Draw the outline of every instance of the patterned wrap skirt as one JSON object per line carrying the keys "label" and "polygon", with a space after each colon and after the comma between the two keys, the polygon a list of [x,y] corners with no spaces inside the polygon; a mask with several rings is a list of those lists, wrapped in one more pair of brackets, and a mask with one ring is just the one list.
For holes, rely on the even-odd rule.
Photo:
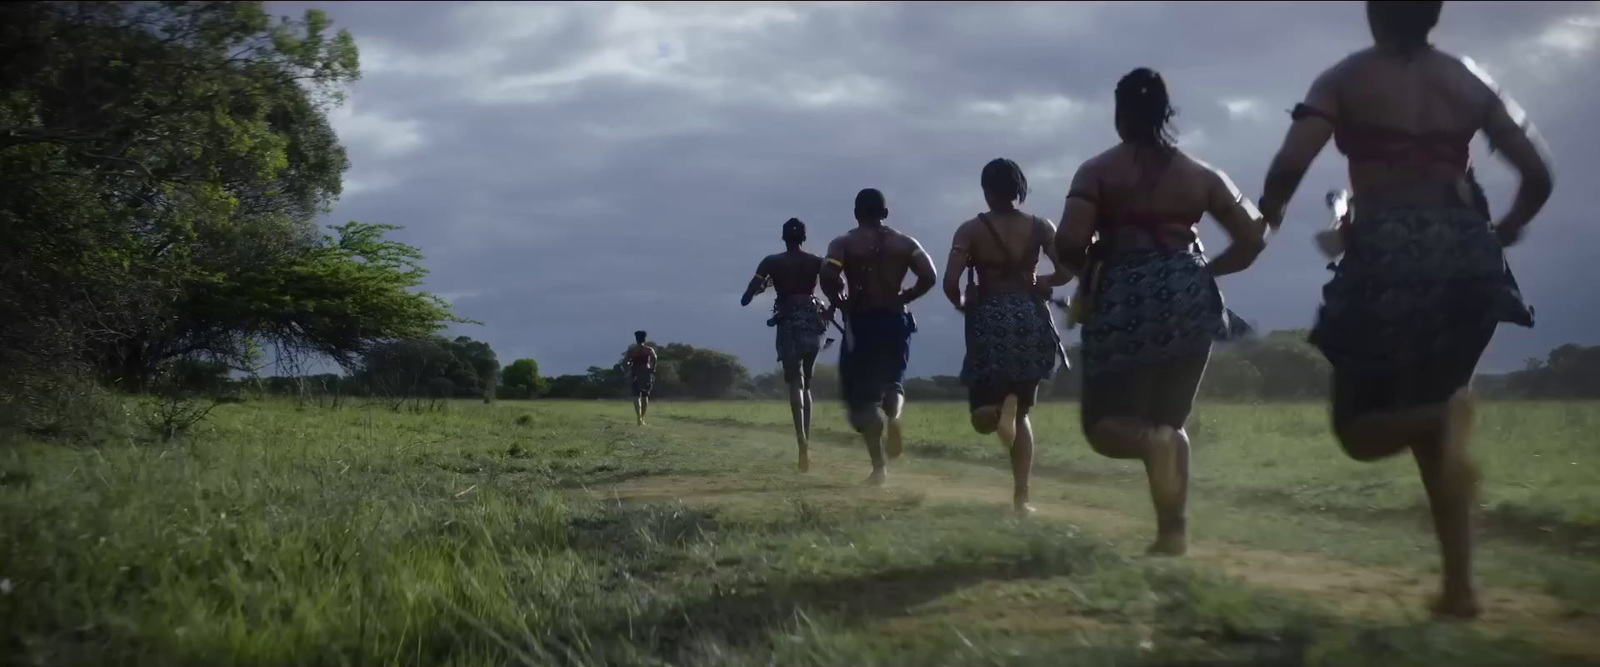
{"label": "patterned wrap skirt", "polygon": [[1469,380],[1494,328],[1503,321],[1533,327],[1533,310],[1525,303],[1486,214],[1467,204],[1450,206],[1368,205],[1357,202],[1355,219],[1345,233],[1346,253],[1328,268],[1335,274],[1323,289],[1323,301],[1309,339],[1330,362],[1336,374],[1348,377],[1397,378],[1427,375],[1453,376],[1455,385]]}
{"label": "patterned wrap skirt", "polygon": [[1247,335],[1250,327],[1225,307],[1222,293],[1207,268],[1207,261],[1203,253],[1194,249],[1171,253],[1154,250],[1138,250],[1116,253],[1106,259],[1098,277],[1088,321],[1083,324],[1082,349],[1084,374],[1091,377],[1206,354],[1214,343]]}
{"label": "patterned wrap skirt", "polygon": [[984,296],[966,313],[965,324],[966,352],[960,376],[962,383],[969,387],[992,385],[1008,386],[1035,383],[1048,379],[1054,374],[1060,354],[1060,340],[1046,303],[1031,294],[1017,292]]}
{"label": "patterned wrap skirt", "polygon": [[824,311],[820,301],[813,296],[779,298],[774,303],[774,314],[770,322],[776,329],[776,350],[779,362],[813,359],[819,354],[828,326],[823,315]]}

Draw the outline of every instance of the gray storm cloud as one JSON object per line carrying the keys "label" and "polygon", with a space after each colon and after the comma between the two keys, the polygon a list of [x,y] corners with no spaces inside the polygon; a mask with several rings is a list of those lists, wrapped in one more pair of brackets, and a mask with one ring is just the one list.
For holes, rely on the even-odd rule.
{"label": "gray storm cloud", "polygon": [[[879,187],[889,196],[893,224],[916,236],[941,264],[956,224],[981,209],[977,173],[987,160],[1002,155],[1021,162],[1035,190],[1025,208],[1056,219],[1076,164],[1112,144],[1110,96],[1117,78],[1136,66],[1154,66],[1168,79],[1179,111],[1180,146],[1224,170],[1252,196],[1288,123],[1287,112],[1322,68],[1369,42],[1360,3],[794,3],[271,3],[283,14],[318,5],[356,35],[365,73],[334,120],[355,164],[330,222],[355,219],[404,225],[398,237],[428,254],[429,289],[452,298],[459,314],[487,323],[456,330],[491,343],[503,360],[534,356],[548,374],[612,362],[633,331],[734,352],[759,373],[775,365],[763,299],[742,310],[736,299],[761,256],[779,249],[779,224],[792,215],[807,221],[814,251],[850,226],[851,197],[862,187]],[[1593,111],[1600,102],[1600,3],[1448,3],[1436,43],[1480,62],[1526,106],[1556,152],[1556,195],[1511,259],[1526,295],[1540,311],[1536,330],[1504,329],[1486,358],[1486,368],[1508,370],[1562,342],[1600,343],[1600,297],[1584,287],[1600,279],[1589,194],[1600,189]],[[1310,173],[1283,233],[1255,268],[1223,283],[1231,307],[1267,329],[1309,326],[1326,271],[1310,240],[1323,218],[1321,191],[1342,184],[1343,162],[1330,146]],[[922,331],[913,342],[911,374],[954,374],[961,361],[960,321],[935,292],[915,307]],[[1481,145],[1478,156],[1496,210],[1508,206],[1513,178]],[[1222,237],[1208,228],[1203,239],[1217,249]]]}

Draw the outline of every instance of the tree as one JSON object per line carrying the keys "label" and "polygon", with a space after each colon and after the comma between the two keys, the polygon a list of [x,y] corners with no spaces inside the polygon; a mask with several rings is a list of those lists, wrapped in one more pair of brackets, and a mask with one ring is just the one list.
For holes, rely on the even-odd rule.
{"label": "tree", "polygon": [[375,346],[363,357],[356,378],[374,394],[392,398],[426,396],[435,398],[452,397],[485,397],[493,387],[498,363],[492,350],[487,344],[462,336],[452,340],[438,336],[425,336],[388,341]]}
{"label": "tree", "polygon": [[325,13],[308,10],[300,20],[272,19],[259,2],[16,2],[0,7],[0,149],[0,287],[0,375],[12,380],[40,367],[55,375],[66,364],[81,364],[138,391],[170,360],[199,357],[247,368],[260,344],[328,355],[349,368],[377,341],[429,334],[455,319],[440,300],[415,290],[423,274],[417,249],[382,239],[392,227],[352,222],[323,236],[313,222],[339,196],[348,160],[325,116],[359,74],[357,50],[348,32],[332,32]]}
{"label": "tree", "polygon": [[501,372],[501,377],[503,385],[512,391],[513,395],[520,398],[535,398],[545,393],[548,388],[548,381],[539,375],[539,367],[536,361],[532,359],[524,358],[515,361]]}
{"label": "tree", "polygon": [[499,363],[496,355],[487,343],[473,340],[469,337],[459,336],[453,342],[452,350],[463,366],[473,372],[468,384],[487,402],[491,401],[499,370]]}
{"label": "tree", "polygon": [[706,349],[692,349],[677,365],[677,374],[690,395],[699,398],[727,398],[738,388],[749,383],[749,372],[732,354]]}

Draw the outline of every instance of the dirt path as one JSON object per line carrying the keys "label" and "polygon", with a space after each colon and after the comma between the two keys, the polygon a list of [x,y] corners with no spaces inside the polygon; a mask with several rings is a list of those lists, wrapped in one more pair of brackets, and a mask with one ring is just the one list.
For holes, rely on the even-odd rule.
{"label": "dirt path", "polygon": [[[722,505],[765,504],[803,493],[823,504],[881,501],[885,496],[918,499],[925,503],[974,503],[999,506],[1009,516],[1010,474],[977,465],[942,462],[942,472],[925,471],[915,460],[892,463],[888,486],[879,489],[862,486],[866,463],[857,456],[840,456],[844,450],[828,447],[814,453],[809,475],[755,475],[742,479],[720,476],[655,476],[630,480],[592,493],[622,500],[699,502]],[[1199,538],[1191,543],[1186,563],[1212,568],[1256,586],[1272,588],[1300,596],[1327,610],[1382,623],[1423,619],[1425,603],[1436,590],[1435,575],[1422,572],[1366,566],[1311,553],[1275,550]],[[1489,587],[1482,591],[1485,614],[1475,625],[1487,634],[1532,637],[1554,652],[1600,660],[1600,616],[1569,614],[1570,605],[1548,595],[1530,590]],[[1064,519],[1096,534],[1125,536],[1150,531],[1150,518],[1058,499],[1044,499],[1034,502],[1040,516]],[[753,441],[793,442],[757,431],[739,433]]]}

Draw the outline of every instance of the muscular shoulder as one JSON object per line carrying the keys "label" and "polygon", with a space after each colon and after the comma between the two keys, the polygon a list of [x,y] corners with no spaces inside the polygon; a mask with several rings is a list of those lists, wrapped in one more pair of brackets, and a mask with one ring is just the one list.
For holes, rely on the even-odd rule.
{"label": "muscular shoulder", "polygon": [[1096,174],[1112,166],[1123,153],[1122,147],[1118,145],[1109,148],[1093,156],[1081,164],[1078,173],[1083,174]]}
{"label": "muscular shoulder", "polygon": [[1109,150],[1088,159],[1081,164],[1073,175],[1069,188],[1069,195],[1078,194],[1093,198],[1098,196],[1105,171],[1113,153]]}
{"label": "muscular shoulder", "polygon": [[908,256],[912,256],[923,251],[921,244],[917,239],[897,229],[890,229],[891,237],[891,241],[896,249]]}
{"label": "muscular shoulder", "polygon": [[1224,171],[1199,158],[1180,152],[1180,156],[1187,171],[1191,173],[1209,187],[1220,188],[1228,190],[1238,191],[1234,184]]}

